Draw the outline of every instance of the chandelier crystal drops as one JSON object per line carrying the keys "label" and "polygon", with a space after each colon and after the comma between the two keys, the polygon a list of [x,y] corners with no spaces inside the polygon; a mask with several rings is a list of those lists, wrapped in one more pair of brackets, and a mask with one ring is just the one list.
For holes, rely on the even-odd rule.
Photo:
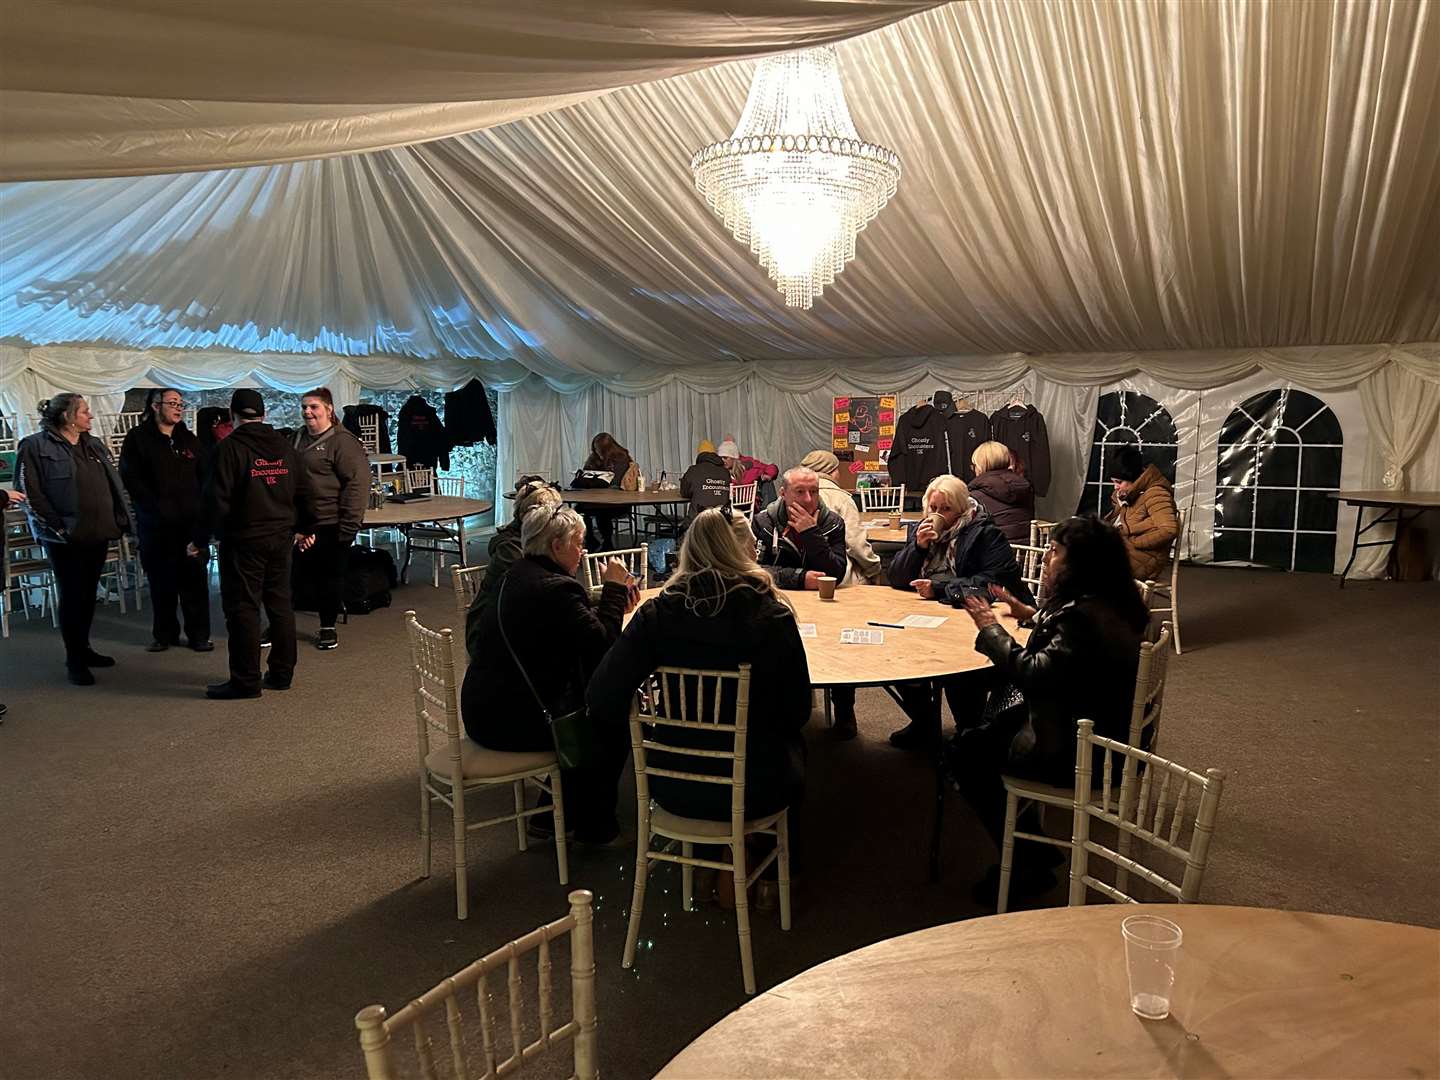
{"label": "chandelier crystal drops", "polygon": [[730,139],[701,148],[690,160],[698,191],[739,241],[748,244],[783,294],[787,306],[808,309],[855,255],[856,236],[896,194],[901,162],[893,151],[860,139],[846,103],[835,48],[823,47],[759,60],[743,113]]}

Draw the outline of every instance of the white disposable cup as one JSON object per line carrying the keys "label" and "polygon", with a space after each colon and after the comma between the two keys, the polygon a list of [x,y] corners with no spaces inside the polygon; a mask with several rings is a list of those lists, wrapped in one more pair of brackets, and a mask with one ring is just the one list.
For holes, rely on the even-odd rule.
{"label": "white disposable cup", "polygon": [[1176,968],[1183,937],[1181,928],[1169,920],[1153,915],[1135,915],[1122,920],[1122,933],[1125,945],[1131,1009],[1136,1015],[1148,1020],[1163,1020],[1169,1015]]}

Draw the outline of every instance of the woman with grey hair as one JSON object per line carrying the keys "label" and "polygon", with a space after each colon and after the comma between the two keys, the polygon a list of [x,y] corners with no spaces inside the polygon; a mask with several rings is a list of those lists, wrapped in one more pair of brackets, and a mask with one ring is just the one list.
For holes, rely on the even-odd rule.
{"label": "woman with grey hair", "polygon": [[66,652],[66,668],[69,681],[77,685],[94,685],[92,669],[114,667],[114,658],[97,653],[89,643],[98,585],[109,545],[129,530],[130,521],[121,480],[106,443],[91,434],[92,415],[84,396],[74,393],[63,393],[40,403],[41,430],[19,443],[17,476],[35,539],[43,544],[51,563],[59,593],[58,615]]}
{"label": "woman with grey hair", "polygon": [[[594,605],[576,574],[584,555],[585,523],[578,513],[562,503],[533,505],[525,515],[520,528],[520,557],[508,570],[493,602],[480,615],[475,654],[464,679],[461,706],[467,735],[480,746],[499,751],[551,750],[552,737],[535,693],[543,695],[545,708],[554,716],[568,714],[583,705],[589,678],[620,633],[624,616],[638,601],[623,562],[611,558],[602,573],[602,592]],[[579,843],[608,844],[619,836],[616,802],[618,781],[629,752],[628,733],[622,726],[600,732],[598,761],[585,768],[561,771],[568,820]]]}

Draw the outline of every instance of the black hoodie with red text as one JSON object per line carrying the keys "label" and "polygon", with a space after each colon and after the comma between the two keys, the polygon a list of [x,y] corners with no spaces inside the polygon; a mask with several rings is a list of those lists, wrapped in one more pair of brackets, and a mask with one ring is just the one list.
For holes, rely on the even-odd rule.
{"label": "black hoodie with red text", "polygon": [[213,534],[222,541],[233,542],[260,539],[309,529],[314,524],[308,483],[292,442],[265,422],[238,423],[231,435],[216,445],[204,489],[206,519]]}

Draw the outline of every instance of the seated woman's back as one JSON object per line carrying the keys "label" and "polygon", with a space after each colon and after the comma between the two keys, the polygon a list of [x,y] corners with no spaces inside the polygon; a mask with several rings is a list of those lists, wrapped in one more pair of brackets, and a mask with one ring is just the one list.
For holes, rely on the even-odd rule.
{"label": "seated woman's back", "polygon": [[[803,744],[799,734],[810,714],[811,698],[808,666],[792,610],[775,594],[761,570],[755,580],[714,573],[687,574],[684,549],[680,570],[663,592],[640,607],[591,680],[588,697],[592,718],[600,724],[626,724],[635,692],[658,666],[735,671],[741,663],[751,665],[747,720],[746,801],[747,817],[770,813],[789,804],[795,786],[803,781]],[[651,795],[665,808],[686,816],[725,820],[730,814],[730,791],[722,786],[654,777],[651,781]],[[728,749],[729,735],[661,728],[655,738],[673,745]],[[661,752],[652,756],[655,765],[722,776],[732,767],[725,759],[670,758]],[[734,722],[734,693],[728,687],[717,712],[713,700],[698,703],[698,717],[687,709],[686,717]],[[730,525],[720,509],[699,514],[686,539],[687,548],[717,517],[726,528],[749,528],[739,517]],[[695,694],[694,680],[683,693]]]}

